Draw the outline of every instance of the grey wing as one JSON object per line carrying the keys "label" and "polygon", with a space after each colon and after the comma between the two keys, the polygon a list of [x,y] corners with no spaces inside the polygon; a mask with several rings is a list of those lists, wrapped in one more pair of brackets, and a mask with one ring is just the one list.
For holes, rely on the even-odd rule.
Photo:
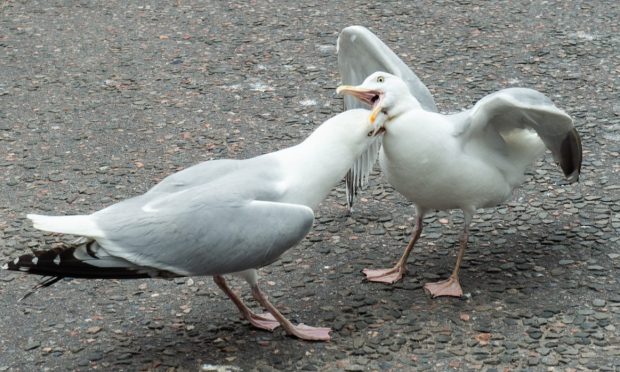
{"label": "grey wing", "polygon": [[[366,77],[377,71],[385,71],[400,77],[406,82],[415,97],[426,110],[436,112],[437,110],[434,100],[428,89],[411,69],[386,45],[375,35],[364,26],[349,26],[342,30],[337,40],[338,62],[342,83],[348,85],[360,85]],[[377,160],[381,143],[381,137],[378,137],[354,163],[345,177],[348,208],[352,209],[354,199],[358,191],[367,184],[369,174]],[[351,96],[346,95],[344,99],[345,109],[365,107],[365,104]]]}
{"label": "grey wing", "polygon": [[[437,110],[433,97],[428,89],[417,76],[395,53],[375,35],[364,26],[350,26],[343,29],[338,38],[337,45],[339,68],[343,84],[352,85],[359,85],[371,74],[377,71],[384,71],[400,77],[407,83],[411,92],[425,110],[436,112]],[[348,95],[344,97],[346,109],[356,108],[364,105],[353,97]]]}
{"label": "grey wing", "polygon": [[135,198],[131,203],[120,203],[95,214],[96,223],[105,233],[105,237],[96,240],[110,254],[125,259],[135,264],[173,272],[182,275],[205,275],[224,274],[264,266],[276,260],[279,256],[304,238],[311,228],[314,216],[312,209],[302,205],[257,200],[251,196],[251,182],[232,184],[222,182],[218,185],[202,185],[149,200],[139,209],[139,200]]}
{"label": "grey wing", "polygon": [[570,182],[578,181],[582,158],[582,152],[580,136],[574,127],[572,119],[567,113],[555,106],[549,98],[536,90],[525,88],[508,88],[491,94],[483,98],[470,110],[465,113],[453,116],[462,119],[457,134],[468,137],[485,132],[490,125],[499,133],[507,133],[514,129],[523,129],[528,128],[535,131],[559,163],[565,175]]}
{"label": "grey wing", "polygon": [[146,194],[169,193],[179,191],[183,189],[211,182],[236,170],[241,166],[242,162],[239,160],[225,159],[202,162],[170,175],[165,178],[159,183],[150,189]]}

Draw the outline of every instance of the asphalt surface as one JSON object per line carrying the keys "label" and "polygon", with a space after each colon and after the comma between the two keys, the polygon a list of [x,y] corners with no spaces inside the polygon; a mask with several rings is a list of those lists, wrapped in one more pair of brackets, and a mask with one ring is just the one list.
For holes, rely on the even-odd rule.
{"label": "asphalt surface", "polygon": [[[0,371],[67,370],[199,370],[208,368],[262,370],[620,370],[620,281],[620,174],[620,58],[620,4],[616,1],[567,2],[395,1],[288,2],[156,1],[5,1],[0,4],[0,257],[5,260],[32,249],[43,249],[65,238],[35,231],[25,219],[26,213],[66,214],[87,213],[143,192],[170,173],[207,159],[250,157],[300,142],[320,123],[343,109],[334,89],[339,83],[334,43],[341,28],[357,23],[369,27],[412,67],[432,92],[442,113],[469,107],[489,92],[512,86],[534,87],[552,98],[556,105],[572,115],[583,140],[584,159],[581,183],[567,186],[549,155],[536,164],[522,188],[504,205],[477,213],[461,273],[464,299],[430,299],[422,289],[423,283],[450,275],[463,220],[460,212],[436,213],[426,218],[426,229],[409,262],[410,274],[401,282],[391,286],[363,281],[362,268],[391,266],[401,254],[413,224],[413,208],[382,180],[378,168],[351,216],[347,215],[342,183],[318,209],[315,227],[306,240],[261,272],[263,288],[292,321],[334,328],[331,343],[312,343],[250,328],[209,278],[125,281],[65,280],[18,303],[18,299],[40,279],[18,273],[0,272]],[[233,286],[251,304],[247,285],[233,278]]]}

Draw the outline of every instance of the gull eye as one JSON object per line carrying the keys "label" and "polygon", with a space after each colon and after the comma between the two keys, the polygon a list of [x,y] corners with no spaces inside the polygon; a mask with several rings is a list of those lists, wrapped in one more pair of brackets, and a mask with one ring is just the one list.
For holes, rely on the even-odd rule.
{"label": "gull eye", "polygon": [[384,77],[382,76],[378,76],[376,80],[378,83],[383,83],[384,81]]}

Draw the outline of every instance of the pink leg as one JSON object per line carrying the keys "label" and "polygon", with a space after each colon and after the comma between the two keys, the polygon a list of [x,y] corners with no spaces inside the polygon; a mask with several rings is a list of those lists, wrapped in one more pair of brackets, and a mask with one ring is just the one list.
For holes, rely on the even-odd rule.
{"label": "pink leg", "polygon": [[460,245],[456,263],[452,273],[448,279],[446,280],[433,283],[427,283],[424,287],[431,295],[433,298],[443,296],[462,297],[463,293],[460,285],[458,276],[462,260],[467,244],[469,232],[469,224],[466,217],[465,229],[460,239]]}
{"label": "pink leg", "polygon": [[418,210],[416,221],[412,237],[403,254],[395,266],[389,269],[364,269],[363,272],[366,276],[367,280],[374,282],[380,282],[390,284],[400,280],[406,272],[406,263],[409,255],[413,247],[420,236],[422,231],[423,216],[424,214],[422,211]]}
{"label": "pink leg", "polygon": [[259,314],[254,314],[232,290],[228,287],[224,278],[219,275],[213,276],[214,281],[223,292],[230,298],[240,311],[243,317],[251,323],[254,327],[268,331],[272,331],[281,324],[269,313]]}
{"label": "pink leg", "polygon": [[287,319],[268,301],[267,297],[263,294],[258,285],[254,284],[252,287],[252,293],[255,299],[272,314],[274,318],[278,321],[289,335],[297,337],[304,340],[315,341],[329,341],[330,338],[329,334],[331,330],[330,328],[320,328],[312,327],[302,324],[295,326]]}

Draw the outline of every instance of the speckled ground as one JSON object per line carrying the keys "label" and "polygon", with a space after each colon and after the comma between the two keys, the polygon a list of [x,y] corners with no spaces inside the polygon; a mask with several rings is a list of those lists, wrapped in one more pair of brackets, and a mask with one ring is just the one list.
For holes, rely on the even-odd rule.
{"label": "speckled ground", "polygon": [[[298,143],[327,118],[341,111],[343,102],[334,93],[339,82],[334,44],[341,28],[355,23],[370,27],[411,66],[431,90],[442,113],[468,107],[489,92],[512,85],[538,88],[573,117],[585,145],[582,183],[567,186],[549,156],[541,160],[509,203],[477,214],[461,276],[465,298],[431,300],[421,288],[425,281],[446,277],[453,266],[462,219],[460,213],[437,213],[426,218],[427,228],[410,261],[410,276],[392,287],[363,281],[361,268],[391,265],[400,256],[413,224],[413,208],[375,173],[352,216],[346,216],[343,184],[319,207],[315,227],[305,241],[261,272],[265,289],[291,319],[334,328],[331,343],[310,343],[250,328],[208,278],[126,281],[65,280],[21,302],[16,302],[39,278],[0,272],[0,370],[199,370],[211,365],[250,370],[563,370],[620,370],[619,322],[620,318],[620,185],[619,4],[615,1],[568,2],[394,1],[287,2],[157,1],[2,1],[0,9],[0,256],[4,260],[34,248],[42,248],[62,238],[36,231],[25,221],[25,213],[87,213],[144,191],[170,173],[206,159],[252,156]],[[247,286],[233,279],[234,286],[249,300]]]}

